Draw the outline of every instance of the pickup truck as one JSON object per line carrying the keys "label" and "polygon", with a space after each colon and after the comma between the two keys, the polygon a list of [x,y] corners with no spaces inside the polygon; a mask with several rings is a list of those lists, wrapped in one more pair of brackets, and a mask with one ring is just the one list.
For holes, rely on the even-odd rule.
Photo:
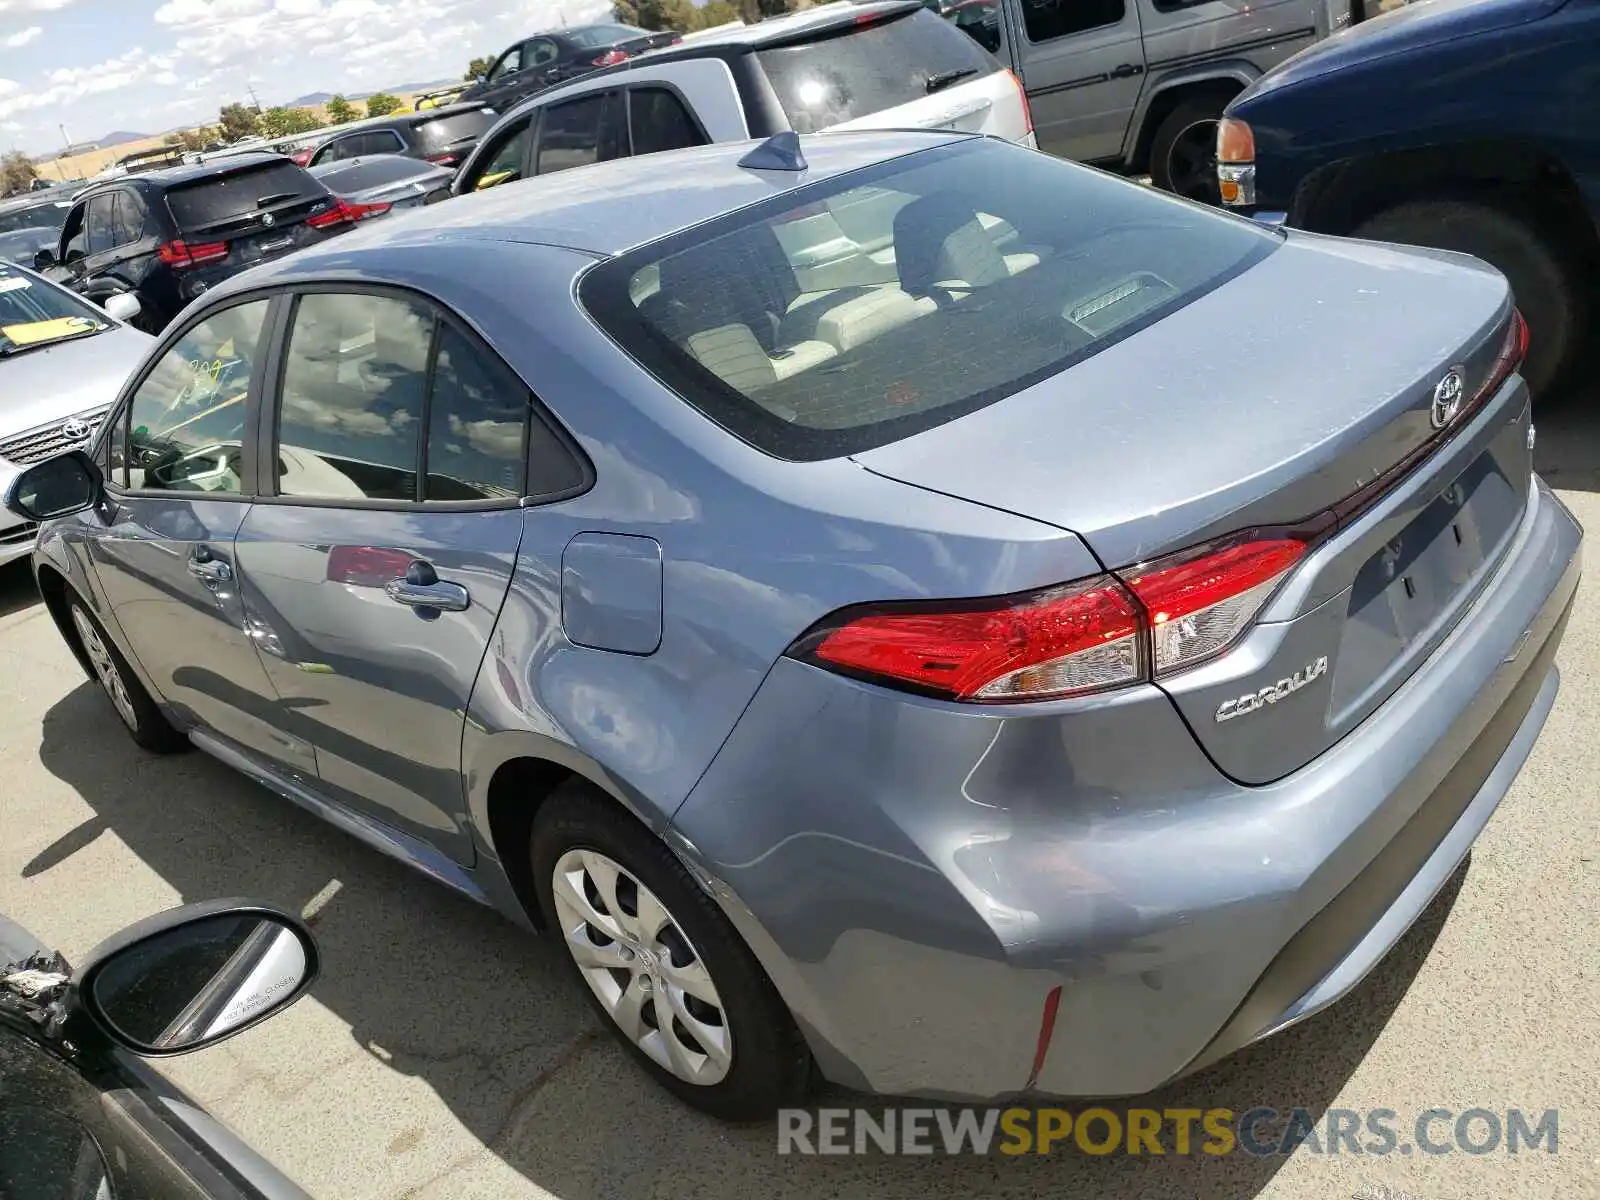
{"label": "pickup truck", "polygon": [[1230,103],[1218,128],[1218,180],[1224,203],[1238,211],[1306,230],[1469,252],[1489,262],[1508,276],[1532,337],[1524,374],[1536,397],[1572,378],[1588,346],[1600,264],[1600,0],[1424,0],[1363,22],[1304,50],[1265,74]]}

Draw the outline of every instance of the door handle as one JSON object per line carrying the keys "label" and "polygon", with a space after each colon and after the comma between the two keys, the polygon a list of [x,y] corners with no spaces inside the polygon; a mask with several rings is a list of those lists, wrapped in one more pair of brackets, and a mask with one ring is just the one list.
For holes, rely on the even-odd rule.
{"label": "door handle", "polygon": [[226,582],[234,578],[231,566],[227,561],[213,557],[209,551],[200,548],[188,559],[187,568],[190,574],[208,583]]}
{"label": "door handle", "polygon": [[412,563],[404,578],[389,581],[384,588],[389,598],[397,603],[421,610],[449,611],[456,612],[467,610],[471,596],[465,586],[452,582],[440,580],[431,564],[420,560]]}
{"label": "door handle", "polygon": [[1142,64],[1120,64],[1109,73],[1109,78],[1116,80],[1132,78],[1143,74],[1145,69]]}

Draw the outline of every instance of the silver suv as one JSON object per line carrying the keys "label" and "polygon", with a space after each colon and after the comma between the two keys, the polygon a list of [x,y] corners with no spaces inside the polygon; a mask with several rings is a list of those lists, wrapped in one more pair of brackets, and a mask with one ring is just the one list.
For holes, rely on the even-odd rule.
{"label": "silver suv", "polygon": [[970,34],[1024,80],[1039,148],[1056,155],[1151,175],[1156,186],[1215,203],[1215,124],[1229,100],[1269,69],[1312,42],[1360,18],[1360,0],[990,0],[925,0],[926,4]]}

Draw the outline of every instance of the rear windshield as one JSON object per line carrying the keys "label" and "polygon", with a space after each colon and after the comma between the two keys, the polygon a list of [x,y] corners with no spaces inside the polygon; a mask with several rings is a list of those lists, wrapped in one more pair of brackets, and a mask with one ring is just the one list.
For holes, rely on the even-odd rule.
{"label": "rear windshield", "polygon": [[310,168],[310,172],[332,191],[345,193],[357,192],[425,174],[434,174],[437,169],[422,161],[398,154],[371,156],[354,160],[336,160],[331,163]]}
{"label": "rear windshield", "polygon": [[648,32],[638,28],[616,25],[604,25],[577,30],[566,35],[567,40],[574,45],[583,48],[592,48],[649,36]]}
{"label": "rear windshield", "polygon": [[[826,180],[600,264],[586,275],[579,294],[587,310],[628,352],[705,415],[770,455],[804,461],[854,453],[948,422],[1045,379],[1183,306],[1271,252],[1280,236],[1251,224],[1002,141],[973,138]],[[1091,406],[1117,398],[1076,396],[1063,389],[1061,403]]]}
{"label": "rear windshield", "polygon": [[815,40],[760,49],[756,53],[794,130],[801,133],[813,132],[927,97],[931,79],[935,90],[952,79],[969,80],[951,73],[968,72],[973,80],[1002,69],[999,63],[977,43],[925,8],[871,24],[823,30]]}
{"label": "rear windshield", "polygon": [[425,152],[431,152],[453,146],[467,145],[482,137],[497,119],[493,111],[486,108],[443,117],[417,125],[414,131]]}
{"label": "rear windshield", "polygon": [[286,160],[225,174],[174,187],[167,194],[167,205],[180,229],[189,231],[233,220],[264,207],[275,207],[294,198],[312,196],[322,192],[320,186],[298,165]]}

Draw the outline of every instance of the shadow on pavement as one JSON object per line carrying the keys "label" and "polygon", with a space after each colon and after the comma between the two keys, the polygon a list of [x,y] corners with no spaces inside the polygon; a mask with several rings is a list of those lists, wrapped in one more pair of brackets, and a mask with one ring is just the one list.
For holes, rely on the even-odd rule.
{"label": "shadow on pavement", "polygon": [[[374,852],[202,755],[153,758],[127,742],[98,690],[85,682],[55,705],[43,719],[43,766],[74,788],[97,813],[27,863],[24,875],[41,875],[108,830],[188,901],[247,894],[298,910],[321,898],[314,922],[324,950],[325,972],[313,991],[317,999],[350,1027],[355,1041],[393,1070],[426,1083],[464,1126],[506,1165],[562,1200],[639,1193],[674,1196],[993,1197],[1046,1194],[1102,1197],[1254,1195],[1286,1160],[1278,1156],[1088,1157],[1071,1150],[1044,1158],[806,1158],[777,1155],[774,1127],[730,1129],[689,1111],[644,1077],[602,1031],[551,946]],[[1319,1117],[1385,1026],[1444,924],[1464,869],[1370,978],[1337,1008],[1149,1098],[1110,1106],[1307,1109]],[[314,1048],[285,1045],[272,1078],[285,1120],[295,1120],[296,1094],[322,1077]],[[425,1195],[499,1193],[444,1176]],[[831,1091],[815,1103],[880,1109],[884,1102]],[[390,1155],[429,1136],[421,1129],[397,1136]]]}
{"label": "shadow on pavement", "polygon": [[19,559],[0,567],[0,618],[6,617],[39,603],[41,599],[27,559]]}

